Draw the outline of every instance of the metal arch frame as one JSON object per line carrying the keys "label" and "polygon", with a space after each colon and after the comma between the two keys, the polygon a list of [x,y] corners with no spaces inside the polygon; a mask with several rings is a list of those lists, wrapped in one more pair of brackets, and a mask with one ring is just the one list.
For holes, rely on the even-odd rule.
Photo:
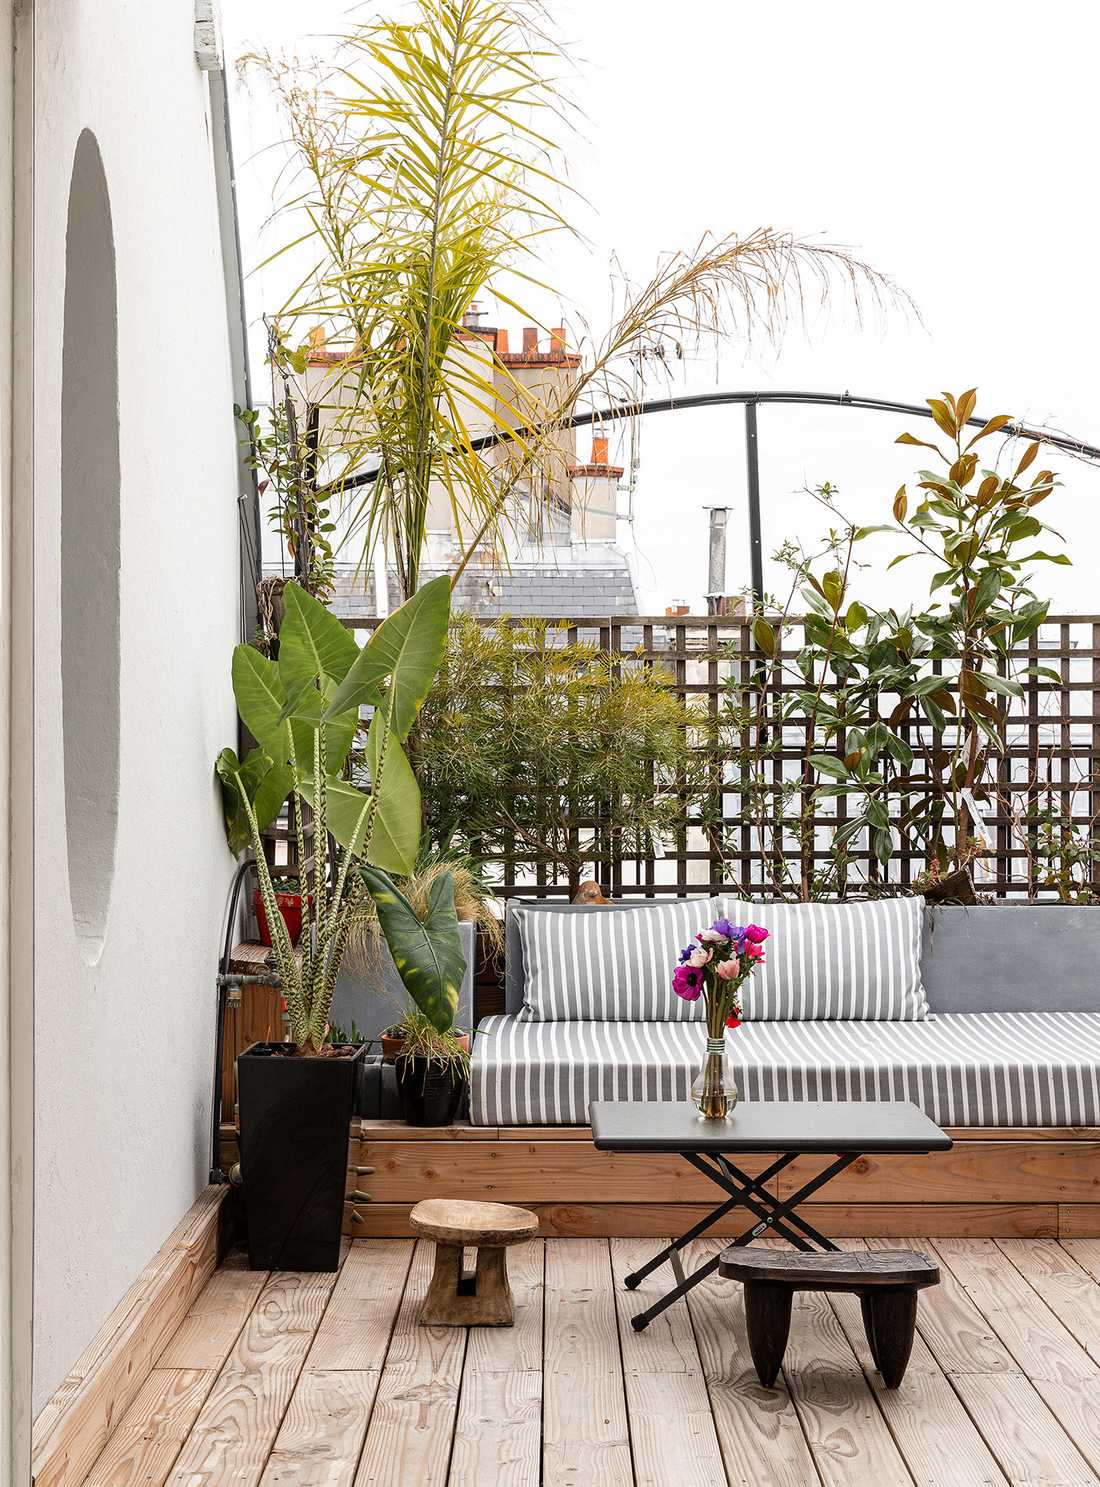
{"label": "metal arch frame", "polygon": [[[566,428],[577,428],[659,413],[703,408],[744,405],[745,426],[751,586],[755,596],[763,598],[763,565],[757,410],[760,405],[834,406],[933,419],[934,415],[927,404],[917,404],[852,394],[783,390],[728,390],[678,395],[636,401],[618,402],[570,415],[560,422]],[[1003,428],[1005,436],[1036,440],[1068,454],[1100,463],[1100,449],[1074,437],[1013,422]],[[476,453],[536,431],[538,425],[527,425],[514,430],[500,431],[472,440],[469,448]],[[371,470],[328,484],[326,491],[337,493],[373,484],[379,471]],[[982,428],[987,420],[977,414],[966,421],[968,427]]]}

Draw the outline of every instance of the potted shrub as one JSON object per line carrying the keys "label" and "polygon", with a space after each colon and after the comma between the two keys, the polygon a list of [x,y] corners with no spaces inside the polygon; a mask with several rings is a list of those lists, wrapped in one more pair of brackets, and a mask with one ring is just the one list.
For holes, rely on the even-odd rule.
{"label": "potted shrub", "polygon": [[[229,844],[236,851],[251,847],[291,1034],[288,1042],[255,1044],[238,1057],[241,1166],[253,1268],[331,1270],[337,1267],[345,1196],[348,1144],[357,1070],[366,1048],[331,1044],[329,1016],[338,971],[354,924],[366,911],[372,893],[391,944],[409,945],[428,965],[418,973],[411,965],[404,979],[425,1015],[442,1035],[453,1023],[464,959],[453,977],[453,945],[433,948],[431,936],[444,937],[454,916],[453,888],[445,878],[438,884],[430,925],[406,922],[403,899],[388,874],[411,872],[420,837],[421,795],[403,746],[440,663],[449,618],[449,581],[444,577],[426,585],[379,627],[363,651],[336,618],[296,584],[286,584],[278,661],[269,660],[252,646],[238,646],[233,657],[233,687],[241,719],[258,744],[241,762],[228,748],[217,759]],[[302,948],[299,956],[277,905],[275,885],[262,850],[262,833],[289,797],[300,863],[312,862],[302,884]],[[363,705],[374,708],[364,750],[370,790],[345,777]],[[304,808],[312,811],[313,857],[307,860]]]}

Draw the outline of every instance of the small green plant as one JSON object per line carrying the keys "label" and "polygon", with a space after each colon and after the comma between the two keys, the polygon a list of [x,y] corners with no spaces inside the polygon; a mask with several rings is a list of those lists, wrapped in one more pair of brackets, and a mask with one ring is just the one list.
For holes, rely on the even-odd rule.
{"label": "small green plant", "polygon": [[[452,1025],[463,967],[450,879],[441,878],[433,889],[429,924],[417,921],[388,874],[408,874],[415,860],[420,834],[421,795],[403,746],[435,677],[445,642],[449,612],[449,582],[443,577],[427,585],[380,626],[362,652],[344,626],[300,586],[288,583],[277,662],[246,645],[237,646],[233,659],[233,687],[241,719],[258,744],[242,762],[227,748],[217,758],[229,845],[235,853],[251,846],[292,1035],[301,1053],[319,1053],[326,1046],[332,995],[351,931],[370,893],[409,993],[440,1033]],[[263,851],[262,834],[289,798],[299,864],[307,864],[300,960],[296,956],[276,902],[274,881]],[[363,705],[373,709],[365,750],[370,791],[344,776]],[[306,855],[306,809],[311,813],[312,855]]]}
{"label": "small green plant", "polygon": [[559,628],[542,620],[482,626],[470,616],[458,616],[453,626],[436,687],[421,713],[416,738],[418,770],[424,790],[427,836],[433,844],[449,847],[458,841],[481,858],[532,860],[565,879],[575,893],[587,862],[612,865],[624,855],[647,856],[664,836],[681,828],[706,788],[709,776],[695,745],[695,733],[707,723],[675,697],[668,674],[640,658],[613,658],[592,644],[566,643]]}
{"label": "small green plant", "polygon": [[397,1056],[398,1060],[424,1059],[429,1063],[449,1070],[455,1083],[463,1082],[470,1077],[470,1052],[461,1040],[464,1034],[458,1028],[440,1032],[430,1020],[418,1009],[414,1007],[409,1009],[391,1031],[404,1039],[404,1046]]}

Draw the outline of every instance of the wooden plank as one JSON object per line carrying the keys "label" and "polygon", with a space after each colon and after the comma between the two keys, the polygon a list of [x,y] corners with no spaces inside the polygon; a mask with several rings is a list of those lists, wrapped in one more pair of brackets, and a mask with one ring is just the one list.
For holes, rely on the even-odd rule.
{"label": "wooden plank", "polygon": [[407,1280],[414,1247],[409,1241],[361,1241],[351,1246],[316,1333],[261,1478],[261,1487],[352,1487],[391,1336]]}
{"label": "wooden plank", "polygon": [[611,1240],[611,1256],[636,1487],[659,1487],[682,1478],[697,1487],[726,1487],[726,1479],[706,1382],[687,1306],[674,1305],[652,1321],[643,1333],[635,1332],[629,1318],[655,1301],[675,1282],[670,1268],[662,1267],[633,1291],[626,1290],[622,1279],[647,1260],[653,1248],[634,1240]]}
{"label": "wooden plank", "polygon": [[1087,1238],[1100,1237],[1100,1203],[1082,1203],[1080,1204],[1060,1204],[1058,1208],[1059,1236],[1070,1238],[1074,1237]]}
{"label": "wooden plank", "polygon": [[633,1487],[634,1482],[609,1249],[605,1240],[546,1240],[543,1480],[555,1487]]}
{"label": "wooden plank", "polygon": [[[689,1293],[688,1308],[710,1397],[711,1410],[729,1482],[741,1484],[768,1483],[773,1487],[804,1487],[818,1478],[807,1442],[782,1374],[774,1389],[765,1389],[759,1384],[746,1343],[743,1288],[722,1280],[714,1273]],[[723,1247],[720,1241],[695,1241],[685,1255],[685,1269],[693,1270]]]}
{"label": "wooden plank", "polygon": [[403,1487],[412,1482],[421,1487],[445,1487],[467,1336],[465,1328],[420,1327],[418,1319],[434,1260],[434,1245],[421,1241],[416,1247],[377,1393],[355,1481],[356,1487]]}
{"label": "wooden plank", "polygon": [[[1095,1477],[1008,1350],[949,1268],[941,1266],[941,1284],[922,1293],[918,1309],[918,1333],[950,1382],[1008,1480],[1023,1487],[1061,1487],[1065,1484],[1094,1484]],[[930,1240],[904,1236],[879,1242],[886,1245],[934,1252]]]}
{"label": "wooden plank", "polygon": [[1055,1418],[1095,1472],[1100,1471],[1100,1369],[992,1240],[937,1240],[935,1250],[982,1312]]}
{"label": "wooden plank", "polygon": [[[655,1195],[669,1202],[701,1200],[713,1207],[721,1200],[720,1189],[674,1154],[623,1155],[598,1151],[584,1142],[531,1142],[505,1141],[474,1143],[424,1142],[366,1142],[361,1145],[361,1163],[377,1169],[367,1180],[372,1202],[416,1202],[425,1197],[483,1199],[527,1205],[553,1200],[558,1203],[636,1201],[640,1195]],[[764,1155],[744,1158],[742,1165],[750,1174],[762,1171],[774,1158]]]}
{"label": "wooden plank", "polygon": [[1049,1237],[1057,1234],[1059,1225],[1057,1204],[939,1203],[902,1203],[804,1204],[798,1213],[827,1237],[901,1237],[920,1228],[943,1236],[984,1237]]}
{"label": "wooden plank", "polygon": [[269,1278],[267,1272],[248,1270],[242,1262],[217,1269],[195,1301],[156,1362],[159,1369],[175,1368],[217,1370],[222,1366]]}
{"label": "wooden plank", "polygon": [[237,1487],[249,1487],[259,1480],[310,1345],[337,1277],[335,1273],[274,1273],[264,1287],[247,1322],[223,1366],[167,1481],[174,1487],[195,1487],[196,1483],[231,1482]]}
{"label": "wooden plank", "polygon": [[[995,1141],[1046,1141],[1065,1142],[1077,1140],[1100,1141],[1100,1126],[1063,1126],[1054,1127],[943,1127],[946,1133],[954,1142]],[[526,1141],[553,1140],[591,1140],[591,1126],[517,1126],[485,1127],[457,1125],[449,1129],[469,1136],[480,1131],[495,1132],[497,1139]],[[399,1140],[401,1132],[410,1130],[400,1122],[364,1122],[364,1129],[375,1124],[392,1127]]]}
{"label": "wooden plank", "polygon": [[124,1296],[35,1422],[32,1445],[32,1472],[37,1487],[49,1487],[83,1479],[106,1444],[114,1423],[124,1416],[145,1383],[162,1349],[212,1274],[217,1260],[221,1208],[229,1190],[222,1185],[207,1187]]}
{"label": "wooden plank", "polygon": [[84,1487],[128,1487],[132,1484],[162,1484],[166,1479],[216,1377],[212,1369],[154,1368],[121,1421],[113,1430],[108,1443],[84,1481]]}
{"label": "wooden plank", "polygon": [[1095,1281],[1100,1282],[1100,1240],[1091,1237],[1071,1238],[1061,1241],[1062,1246],[1072,1257]]}
{"label": "wooden plank", "polygon": [[[523,1205],[539,1215],[541,1232],[547,1237],[648,1237],[656,1239],[671,1232],[682,1233],[711,1212],[714,1204],[613,1203],[609,1204],[532,1203]],[[407,1220],[413,1204],[406,1203],[372,1203],[360,1208],[361,1221],[354,1232],[379,1237],[405,1237],[411,1233]],[[716,1223],[711,1232],[717,1236],[738,1236],[748,1225],[745,1215],[735,1212]],[[1021,1231],[1006,1222],[1008,1233]]]}
{"label": "wooden plank", "polygon": [[[1100,1183],[1100,1143],[1088,1141],[1064,1142],[960,1142],[950,1151],[933,1153],[864,1155],[828,1185],[830,1202],[952,1203],[957,1202],[1056,1203],[1093,1198]],[[781,1196],[788,1196],[827,1165],[827,1159],[808,1155],[791,1164],[778,1178]]]}
{"label": "wooden plank", "polygon": [[213,1384],[267,1280],[266,1272],[252,1272],[237,1263],[215,1271],[159,1358],[158,1363],[108,1441],[88,1477],[86,1487],[110,1487],[115,1484],[141,1483],[151,1487],[165,1480]]}
{"label": "wooden plank", "polygon": [[[411,1140],[428,1141],[494,1141],[500,1138],[497,1126],[474,1126],[466,1122],[456,1122],[446,1127],[430,1126],[421,1127],[411,1126],[402,1120],[364,1119],[360,1121],[361,1139],[372,1141],[395,1141],[406,1142]],[[558,1128],[550,1128],[556,1137]]]}
{"label": "wooden plank", "polygon": [[826,1295],[815,1293],[795,1295],[783,1372],[824,1487],[850,1487],[854,1484],[866,1484],[870,1487],[913,1487],[910,1474]]}
{"label": "wooden plank", "polygon": [[1091,1275],[1078,1264],[1069,1251],[1055,1240],[1002,1240],[998,1246],[1019,1273],[1095,1363],[1100,1363],[1100,1289]]}
{"label": "wooden plank", "polygon": [[448,1483],[450,1487],[479,1487],[488,1482],[500,1487],[538,1487],[541,1480],[541,1431],[543,1379],[543,1317],[544,1241],[538,1238],[508,1250],[509,1281],[515,1301],[515,1322],[512,1328],[479,1327],[469,1331]]}
{"label": "wooden plank", "polygon": [[[829,1297],[830,1303],[915,1481],[926,1487],[957,1487],[961,1482],[977,1487],[1004,1482],[1005,1477],[923,1338],[917,1335],[901,1389],[886,1389],[873,1361],[866,1339],[858,1297],[840,1294]],[[849,1241],[842,1248],[854,1250],[874,1249],[860,1241]],[[917,1243],[913,1248],[927,1253],[927,1246]]]}

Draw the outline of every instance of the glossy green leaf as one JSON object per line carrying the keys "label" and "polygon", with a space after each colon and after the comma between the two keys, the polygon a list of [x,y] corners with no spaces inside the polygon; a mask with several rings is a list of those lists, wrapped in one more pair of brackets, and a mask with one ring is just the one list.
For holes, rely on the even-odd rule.
{"label": "glossy green leaf", "polygon": [[327,716],[377,703],[382,682],[388,681],[393,693],[392,726],[399,739],[404,740],[436,676],[444,653],[450,610],[450,579],[445,574],[424,586],[381,625],[350,668],[329,705]]}
{"label": "glossy green leaf", "polygon": [[307,682],[326,678],[339,685],[359,655],[359,648],[353,636],[334,614],[298,584],[290,582],[283,589],[284,617],[280,628],[278,670],[285,698],[297,694]]}
{"label": "glossy green leaf", "polygon": [[450,872],[441,874],[431,888],[426,918],[421,922],[407,899],[387,874],[365,866],[361,874],[376,906],[379,923],[404,986],[418,1007],[441,1034],[453,1026],[466,964],[454,902],[454,884]]}
{"label": "glossy green leaf", "polygon": [[843,762],[833,756],[825,754],[810,754],[808,761],[809,765],[818,772],[839,780],[846,779],[848,772]]}
{"label": "glossy green leaf", "polygon": [[255,748],[240,762],[232,749],[226,748],[217,756],[215,770],[221,786],[226,835],[230,850],[237,856],[252,843],[252,833],[245,801],[251,802],[259,831],[263,831],[277,816],[290,789],[290,771],[284,766],[274,767],[271,760],[261,748]]}

